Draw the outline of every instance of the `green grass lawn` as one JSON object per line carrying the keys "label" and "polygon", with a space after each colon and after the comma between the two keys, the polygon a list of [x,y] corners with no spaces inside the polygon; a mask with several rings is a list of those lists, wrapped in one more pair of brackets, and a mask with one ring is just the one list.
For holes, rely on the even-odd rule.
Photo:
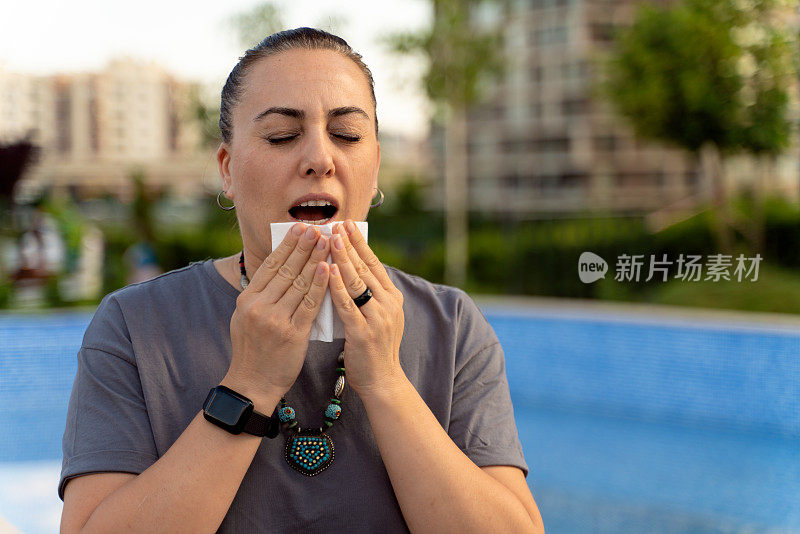
{"label": "green grass lawn", "polygon": [[646,297],[644,301],[658,304],[768,312],[800,314],[800,272],[783,268],[772,267],[763,263],[759,267],[759,273],[756,281],[730,281],[720,280],[719,282],[705,281],[692,282],[676,280],[657,285]]}

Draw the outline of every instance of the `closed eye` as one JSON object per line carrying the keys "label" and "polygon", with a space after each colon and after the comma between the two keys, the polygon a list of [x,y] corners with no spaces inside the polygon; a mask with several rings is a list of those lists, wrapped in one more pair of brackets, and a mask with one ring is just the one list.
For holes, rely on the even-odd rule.
{"label": "closed eye", "polygon": [[[272,144],[281,144],[286,143],[298,137],[298,135],[289,136],[277,138],[267,138],[268,142]],[[362,140],[360,136],[354,136],[339,134],[333,134],[333,136],[347,142],[352,143]]]}
{"label": "closed eye", "polygon": [[362,138],[359,136],[351,136],[339,134],[334,134],[334,136],[348,142],[356,142],[360,140]]}
{"label": "closed eye", "polygon": [[297,137],[297,135],[293,135],[291,136],[279,138],[269,138],[268,141],[272,144],[281,144],[289,141]]}

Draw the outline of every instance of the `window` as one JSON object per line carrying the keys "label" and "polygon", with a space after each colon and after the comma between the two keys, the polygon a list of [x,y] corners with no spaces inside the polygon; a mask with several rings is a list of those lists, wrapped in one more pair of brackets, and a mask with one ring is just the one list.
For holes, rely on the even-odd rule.
{"label": "window", "polygon": [[578,80],[585,78],[588,72],[588,65],[586,61],[576,61],[562,64],[561,67],[561,74],[563,78]]}
{"label": "window", "polygon": [[566,152],[570,150],[570,139],[565,137],[556,137],[558,138],[540,139],[538,141],[538,150],[541,152]]}
{"label": "window", "polygon": [[533,46],[546,46],[566,43],[568,40],[568,29],[564,26],[557,26],[555,27],[547,27],[534,30],[531,32],[530,36]]}
{"label": "window", "polygon": [[513,189],[515,190],[519,188],[520,184],[520,178],[516,173],[511,175],[507,175],[502,177],[502,182],[505,188],[509,189]]}
{"label": "window", "polygon": [[614,151],[617,146],[617,138],[611,134],[607,136],[599,136],[594,138],[593,141],[594,148],[596,151],[607,152]]}
{"label": "window", "polygon": [[561,103],[561,108],[562,114],[568,116],[586,114],[589,112],[589,101],[583,97],[578,99],[564,99]]}
{"label": "window", "polygon": [[585,186],[588,178],[587,174],[579,173],[567,173],[561,174],[558,178],[559,186],[566,188],[574,188],[581,187]]}
{"label": "window", "polygon": [[590,37],[592,41],[599,42],[612,42],[614,35],[614,25],[609,23],[594,23],[590,25]]}

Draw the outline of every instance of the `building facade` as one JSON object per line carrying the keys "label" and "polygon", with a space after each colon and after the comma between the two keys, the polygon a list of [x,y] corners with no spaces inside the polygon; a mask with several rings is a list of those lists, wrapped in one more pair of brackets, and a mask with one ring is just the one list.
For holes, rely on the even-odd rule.
{"label": "building facade", "polygon": [[207,155],[202,146],[199,126],[190,118],[191,106],[188,96],[194,85],[177,80],[155,64],[127,59],[111,61],[101,72],[36,76],[0,70],[0,142],[6,143],[26,138],[41,148],[39,160],[20,185],[16,193],[23,199],[36,196],[43,190],[69,190],[78,197],[109,193],[124,197],[130,193],[130,174],[143,171],[148,185],[181,194],[201,192]]}
{"label": "building facade", "polygon": [[[611,46],[614,29],[631,23],[638,2],[631,0],[513,0],[502,22],[507,72],[502,80],[490,84],[481,103],[468,113],[469,206],[472,210],[521,218],[549,217],[599,211],[620,214],[640,214],[675,209],[684,212],[700,205],[710,197],[710,187],[696,158],[680,149],[638,139],[629,126],[598,93],[598,60]],[[796,143],[793,148],[774,165],[771,187],[793,198],[798,198],[799,173]],[[740,156],[726,163],[726,178],[732,189],[747,182],[755,171],[752,160]],[[442,169],[442,128],[431,128],[438,168]],[[444,199],[441,179],[432,191],[432,199]]]}

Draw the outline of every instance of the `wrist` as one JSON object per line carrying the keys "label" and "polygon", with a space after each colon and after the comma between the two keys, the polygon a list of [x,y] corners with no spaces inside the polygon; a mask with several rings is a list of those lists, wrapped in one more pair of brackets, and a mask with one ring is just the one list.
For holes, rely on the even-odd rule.
{"label": "wrist", "polygon": [[403,371],[400,370],[396,372],[386,376],[381,383],[369,388],[363,387],[356,390],[354,389],[364,403],[376,401],[380,402],[383,401],[391,402],[402,394],[409,387],[415,389],[413,385]]}
{"label": "wrist", "polygon": [[219,384],[225,386],[250,399],[253,403],[255,411],[270,417],[278,404],[283,394],[283,393],[276,390],[271,390],[261,387],[257,388],[248,382],[228,373]]}

